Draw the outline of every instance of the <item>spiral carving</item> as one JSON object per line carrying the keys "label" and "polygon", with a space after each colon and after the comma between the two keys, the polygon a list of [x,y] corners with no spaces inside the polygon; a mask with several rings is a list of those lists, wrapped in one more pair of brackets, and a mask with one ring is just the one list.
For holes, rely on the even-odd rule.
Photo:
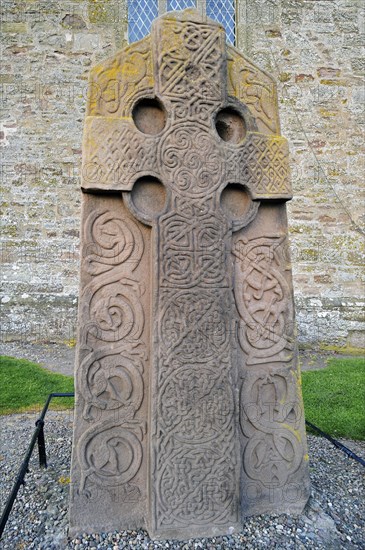
{"label": "spiral carving", "polygon": [[179,195],[194,198],[206,197],[212,195],[222,181],[223,160],[219,146],[213,137],[205,128],[201,128],[197,125],[187,125],[183,128],[173,127],[165,135],[160,144],[160,156],[167,181],[170,181],[173,188]]}
{"label": "spiral carving", "polygon": [[139,228],[137,224],[131,220],[127,222],[116,216],[110,212],[106,211],[102,213],[98,212],[92,212],[86,222],[85,227],[85,232],[83,249],[82,254],[85,267],[87,271],[92,275],[98,275],[108,272],[114,267],[122,264],[128,261],[133,270],[138,264],[142,256],[144,248],[142,236]]}

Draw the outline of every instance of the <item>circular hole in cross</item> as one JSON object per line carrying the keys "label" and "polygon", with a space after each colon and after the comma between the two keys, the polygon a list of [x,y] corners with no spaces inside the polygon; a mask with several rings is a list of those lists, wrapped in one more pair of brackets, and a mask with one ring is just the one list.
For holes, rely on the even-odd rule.
{"label": "circular hole in cross", "polygon": [[131,199],[134,207],[145,219],[153,219],[164,211],[166,199],[166,191],[164,185],[156,178],[152,176],[145,176],[136,181],[131,192]]}
{"label": "circular hole in cross", "polygon": [[226,186],[223,190],[221,194],[221,206],[223,210],[232,221],[236,221],[242,219],[248,212],[250,208],[251,204],[251,199],[249,194],[245,187],[239,184],[231,183]]}
{"label": "circular hole in cross", "polygon": [[228,107],[218,112],[216,116],[215,122],[215,126],[218,134],[223,141],[234,143],[238,143],[243,140],[246,134],[246,127],[245,122],[241,114],[237,111],[232,108]]}
{"label": "circular hole in cross", "polygon": [[149,98],[144,98],[137,103],[133,109],[132,116],[136,127],[143,133],[151,135],[156,135],[162,131],[166,123],[166,112],[162,105],[157,99]]}

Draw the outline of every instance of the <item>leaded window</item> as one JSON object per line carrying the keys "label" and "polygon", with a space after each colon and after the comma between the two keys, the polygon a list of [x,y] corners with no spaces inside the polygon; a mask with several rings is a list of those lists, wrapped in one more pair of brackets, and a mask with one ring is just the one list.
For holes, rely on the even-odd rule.
{"label": "leaded window", "polygon": [[130,43],[140,40],[150,32],[152,22],[158,15],[158,5],[157,1],[149,0],[128,0],[128,37]]}
{"label": "leaded window", "polygon": [[[158,0],[128,0],[128,32],[129,42],[133,42],[141,39],[150,32],[152,21],[159,15]],[[205,3],[207,16],[219,22],[225,27],[226,31],[227,41],[234,45],[235,43],[235,0],[206,0]],[[196,7],[196,0],[166,0],[166,11],[182,10],[187,8]]]}
{"label": "leaded window", "polygon": [[206,0],[206,15],[212,19],[217,21],[223,25],[226,31],[226,36],[227,42],[234,45],[235,43],[235,4],[234,0]]}
{"label": "leaded window", "polygon": [[168,0],[167,3],[167,11],[170,11],[181,10],[193,7],[194,8],[196,7],[196,3],[195,0]]}

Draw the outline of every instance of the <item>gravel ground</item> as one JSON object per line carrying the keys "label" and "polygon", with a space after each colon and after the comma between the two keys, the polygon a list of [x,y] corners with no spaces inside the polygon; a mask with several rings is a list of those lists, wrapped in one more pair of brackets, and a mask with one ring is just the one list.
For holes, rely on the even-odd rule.
{"label": "gravel ground", "polygon": [[[85,535],[75,540],[67,540],[67,516],[72,425],[72,412],[48,411],[46,419],[46,437],[49,465],[46,470],[39,470],[36,453],[32,459],[25,486],[20,489],[0,545],[3,550],[34,549],[44,550],[98,548],[116,550],[124,548],[147,549],[226,549],[230,548],[241,549],[346,549],[365,548],[365,503],[364,468],[335,448],[327,440],[309,435],[311,464],[312,496],[304,514],[299,517],[266,515],[248,519],[243,526],[242,532],[229,536],[191,540],[184,542],[151,540],[144,530]],[[28,445],[37,415],[33,414],[16,414],[0,418],[2,448],[0,452],[0,504],[2,508],[12,486],[22,456]],[[343,441],[359,455],[365,458],[365,442]]]}

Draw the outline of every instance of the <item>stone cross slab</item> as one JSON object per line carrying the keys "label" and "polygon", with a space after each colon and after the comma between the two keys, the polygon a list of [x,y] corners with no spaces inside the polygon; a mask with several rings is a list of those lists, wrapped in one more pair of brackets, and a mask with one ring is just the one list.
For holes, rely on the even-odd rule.
{"label": "stone cross slab", "polygon": [[234,49],[225,45],[224,29],[216,23],[202,19],[194,10],[166,14],[154,22],[151,36],[132,45],[92,70],[83,149],[83,173],[82,252],[75,418],[70,515],[70,534],[145,527],[154,538],[184,538],[229,533],[240,529],[244,516],[267,512],[301,511],[309,496],[307,456],[295,340],[292,286],[288,255],[285,201],[291,198],[287,142],[280,135],[274,82]]}

